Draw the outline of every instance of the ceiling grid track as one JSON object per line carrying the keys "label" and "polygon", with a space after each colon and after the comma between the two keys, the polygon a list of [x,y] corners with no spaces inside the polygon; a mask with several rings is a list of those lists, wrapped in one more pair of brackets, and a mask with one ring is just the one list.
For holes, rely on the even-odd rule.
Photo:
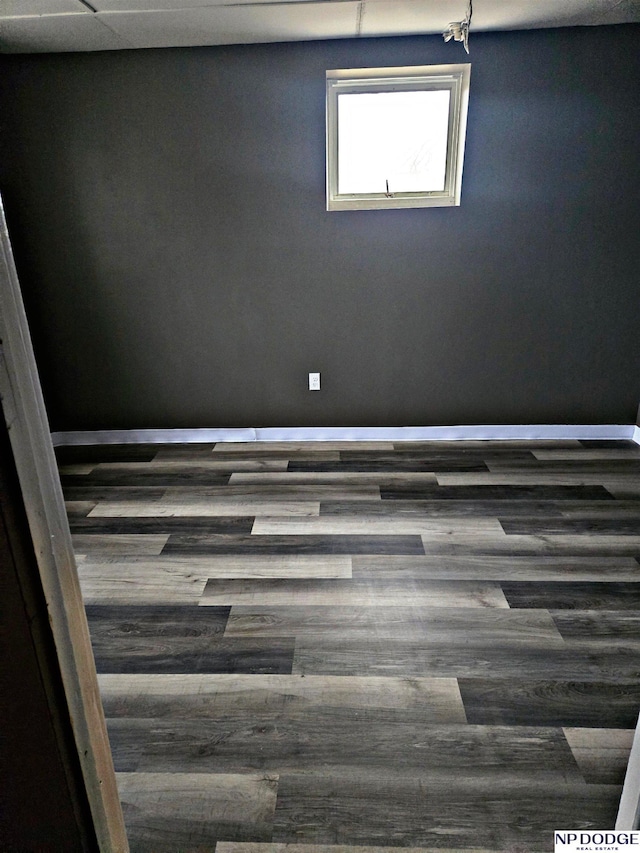
{"label": "ceiling grid track", "polygon": [[362,1],[358,5],[357,13],[356,30],[356,37],[362,37],[362,28],[365,11],[365,4],[364,0],[360,0]]}

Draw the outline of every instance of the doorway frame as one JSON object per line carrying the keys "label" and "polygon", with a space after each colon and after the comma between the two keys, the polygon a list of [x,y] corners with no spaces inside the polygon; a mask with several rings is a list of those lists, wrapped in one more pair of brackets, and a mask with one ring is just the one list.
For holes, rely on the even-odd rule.
{"label": "doorway frame", "polygon": [[128,844],[87,622],[70,532],[44,401],[7,227],[3,204],[0,197],[0,394],[46,603],[74,737],[99,849],[103,853],[130,853]]}

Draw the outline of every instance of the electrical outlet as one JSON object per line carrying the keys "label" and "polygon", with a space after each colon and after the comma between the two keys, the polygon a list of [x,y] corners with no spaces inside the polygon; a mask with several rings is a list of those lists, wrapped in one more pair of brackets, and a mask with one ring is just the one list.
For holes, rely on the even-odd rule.
{"label": "electrical outlet", "polygon": [[320,390],[320,372],[314,373],[309,373],[309,390]]}

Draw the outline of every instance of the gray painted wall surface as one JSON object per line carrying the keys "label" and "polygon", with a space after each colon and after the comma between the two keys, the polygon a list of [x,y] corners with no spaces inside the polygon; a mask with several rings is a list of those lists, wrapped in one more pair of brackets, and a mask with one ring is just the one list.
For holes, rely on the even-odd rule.
{"label": "gray painted wall surface", "polygon": [[[638,141],[640,126],[640,26],[472,35],[471,93],[461,208],[326,213],[324,191],[324,75],[327,68],[463,62],[462,47],[431,37],[65,55],[0,57],[0,180],[53,429],[314,425],[429,425],[463,423],[634,423],[640,392],[640,238]],[[322,371],[322,392],[306,391],[307,371]]]}

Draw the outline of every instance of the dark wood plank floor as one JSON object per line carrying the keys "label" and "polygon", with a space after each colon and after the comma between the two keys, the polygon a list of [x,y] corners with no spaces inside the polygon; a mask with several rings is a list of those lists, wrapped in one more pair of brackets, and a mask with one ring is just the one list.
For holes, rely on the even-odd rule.
{"label": "dark wood plank floor", "polygon": [[127,826],[133,853],[391,853],[395,850],[551,852],[554,828],[613,828],[640,699],[640,447],[628,442],[490,442],[171,445],[59,449],[58,457]]}

